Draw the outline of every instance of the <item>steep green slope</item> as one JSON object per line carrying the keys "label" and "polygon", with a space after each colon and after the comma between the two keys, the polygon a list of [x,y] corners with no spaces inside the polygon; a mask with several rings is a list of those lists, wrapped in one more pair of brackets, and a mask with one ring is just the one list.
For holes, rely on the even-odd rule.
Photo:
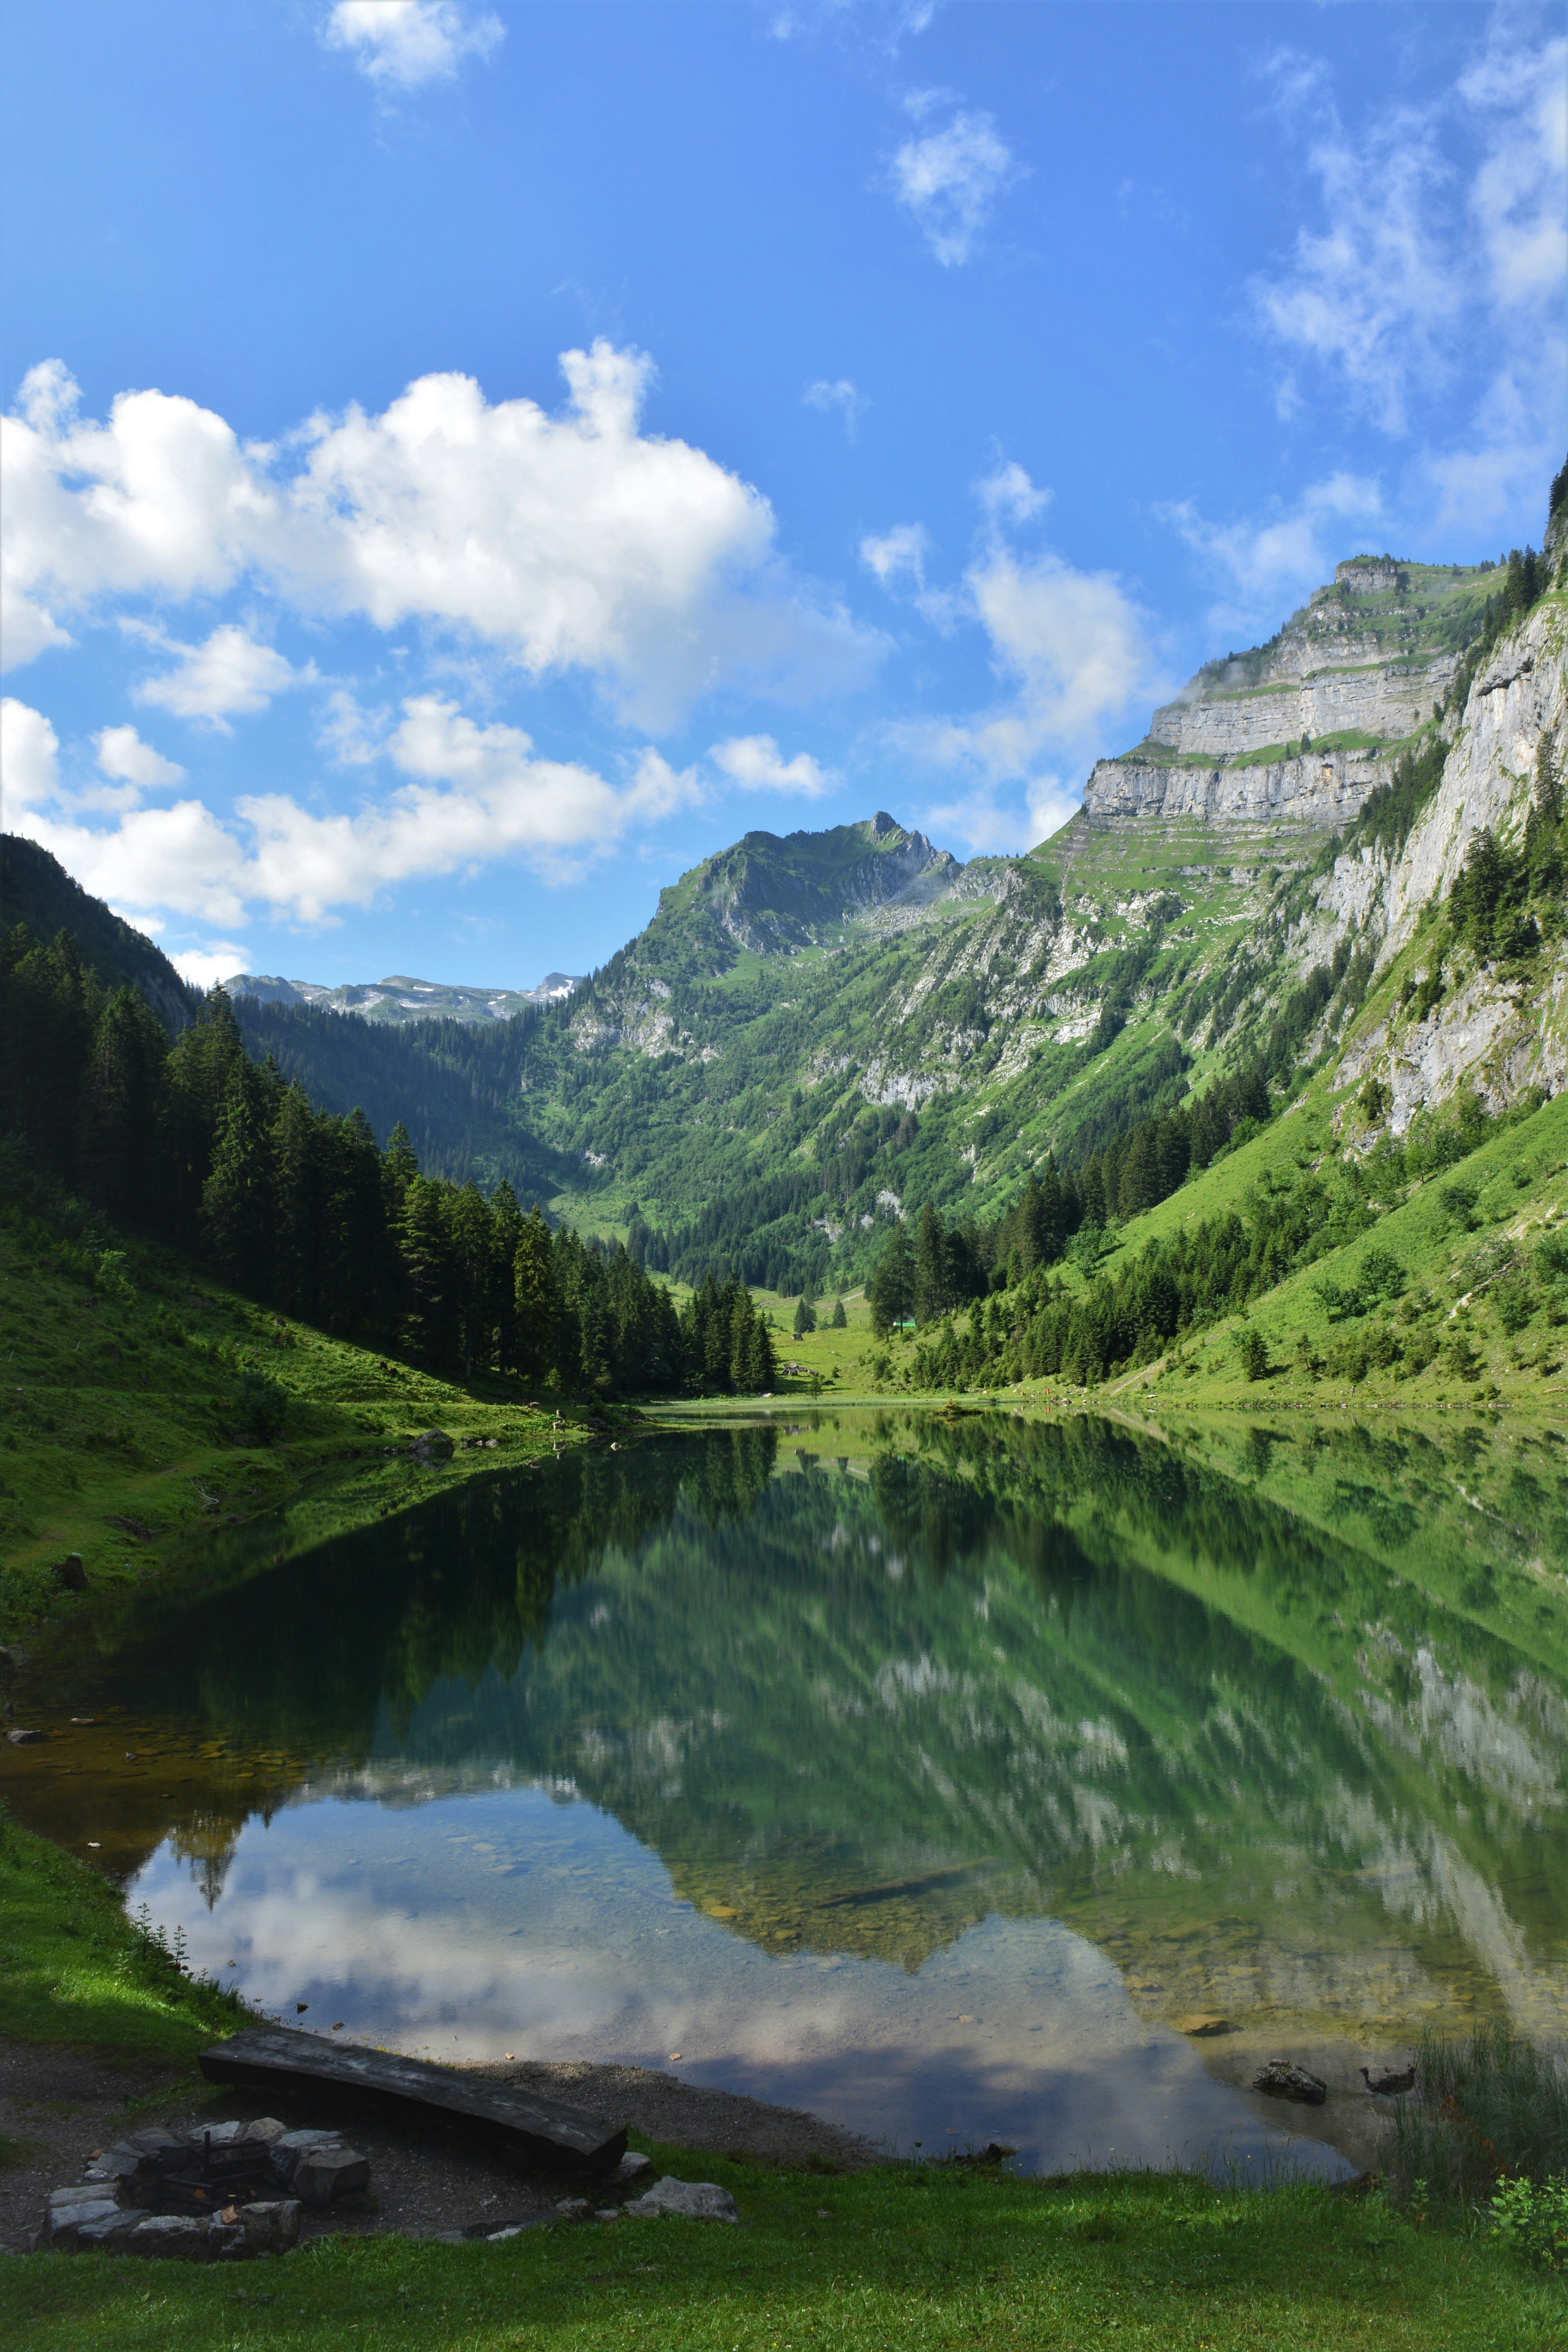
{"label": "steep green slope", "polygon": [[168,1027],[178,1030],[190,1017],[200,998],[155,944],[81,888],[50,853],[22,835],[0,835],[0,928],[24,923],[36,940],[48,943],[64,929],[74,939],[82,963],[106,989],[136,986]]}

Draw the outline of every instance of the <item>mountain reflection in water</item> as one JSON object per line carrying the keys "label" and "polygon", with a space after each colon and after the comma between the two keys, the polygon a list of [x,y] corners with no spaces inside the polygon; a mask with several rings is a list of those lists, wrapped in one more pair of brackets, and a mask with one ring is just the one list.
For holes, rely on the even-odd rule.
{"label": "mountain reflection in water", "polygon": [[19,1757],[6,1784],[20,1814],[79,1847],[89,1835],[195,1951],[270,2008],[319,1994],[351,2030],[449,2053],[628,2057],[813,2105],[864,2129],[1017,2137],[1043,2162],[1110,2144],[1152,2157],[1223,2135],[1249,2151],[1266,2137],[1261,2117],[1226,2085],[1223,2040],[1199,2053],[1170,2031],[1192,2011],[1225,2017],[1241,2052],[1352,2035],[1372,2050],[1493,2012],[1550,2040],[1568,2029],[1568,1722],[1561,1473],[1553,1446],[1502,1448],[1484,1433],[1240,1430],[1214,1444],[1172,1444],[1104,1422],[841,1414],[784,1435],[766,1424],[664,1437],[471,1483],[202,1599],[147,1599],[106,1656],[71,1665],[71,1711],[99,1717],[68,1773]]}

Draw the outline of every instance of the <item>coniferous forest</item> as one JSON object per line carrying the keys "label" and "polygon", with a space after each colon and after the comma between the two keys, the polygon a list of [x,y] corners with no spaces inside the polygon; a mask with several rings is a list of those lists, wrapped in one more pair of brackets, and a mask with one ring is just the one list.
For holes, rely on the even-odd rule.
{"label": "coniferous forest", "polygon": [[682,1307],[616,1244],[605,1245],[523,1210],[504,1181],[491,1194],[423,1174],[403,1126],[395,1126],[383,1148],[360,1110],[335,1117],[314,1107],[300,1085],[247,1055],[228,997],[216,988],[174,1040],[135,988],[107,991],[84,966],[68,932],[43,946],[20,924],[0,934],[0,1129],[23,1139],[34,1161],[127,1228],[185,1251],[258,1303],[449,1377],[493,1371],[581,1395],[756,1393],[771,1388],[776,1372],[769,1331],[742,1283],[706,1281]]}

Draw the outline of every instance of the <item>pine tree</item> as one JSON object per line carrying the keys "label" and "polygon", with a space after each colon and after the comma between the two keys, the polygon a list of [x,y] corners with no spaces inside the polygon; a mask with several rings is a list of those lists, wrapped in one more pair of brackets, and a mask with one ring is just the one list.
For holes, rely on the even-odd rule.
{"label": "pine tree", "polygon": [[268,1092],[263,1074],[243,1057],[231,1077],[212,1155],[211,1169],[201,1192],[200,1234],[204,1251],[225,1279],[258,1297],[268,1297],[272,1266],[275,1202]]}
{"label": "pine tree", "polygon": [[278,1305],[287,1313],[315,1322],[321,1320],[324,1219],[324,1171],[319,1119],[301,1087],[295,1083],[285,1089],[270,1138],[274,1179],[274,1292]]}
{"label": "pine tree", "polygon": [[454,1296],[457,1276],[448,1223],[448,1203],[453,1189],[433,1179],[416,1175],[406,1187],[397,1234],[405,1303],[400,1336],[401,1348],[416,1361],[440,1371],[450,1369],[458,1346],[458,1321]]}
{"label": "pine tree", "polygon": [[[916,1249],[913,1306],[917,1322],[923,1324],[940,1316],[950,1303],[946,1230],[929,1202],[921,1212]],[[1037,1187],[1034,1197],[1037,1203]]]}
{"label": "pine tree", "polygon": [[495,1239],[489,1207],[471,1178],[449,1202],[448,1221],[454,1284],[456,1334],[461,1353],[465,1378],[471,1378],[476,1361],[487,1368],[492,1359],[494,1343],[493,1304],[496,1286],[493,1259]]}
{"label": "pine tree", "polygon": [[81,1081],[75,1159],[77,1178],[90,1199],[110,1214],[137,1223],[155,1222],[162,1206],[158,1181],[162,1154],[161,1095],[169,1040],[139,992],[129,987],[118,991],[99,1014]]}
{"label": "pine tree", "polygon": [[517,1370],[525,1381],[544,1381],[556,1365],[556,1335],[560,1314],[550,1234],[536,1202],[519,1236],[513,1258],[515,1316],[515,1360]]}
{"label": "pine tree", "polygon": [[837,1329],[847,1328],[847,1319],[844,1301],[841,1296],[835,1299],[834,1310],[830,1321],[830,1328]]}
{"label": "pine tree", "polygon": [[872,1280],[868,1294],[874,1331],[882,1339],[909,1317],[914,1301],[914,1262],[902,1220],[896,1223]]}
{"label": "pine tree", "polygon": [[494,1333],[496,1366],[507,1373],[516,1369],[517,1329],[514,1262],[523,1226],[521,1213],[510,1183],[503,1178],[491,1196],[489,1204],[492,1235],[490,1323]]}
{"label": "pine tree", "polygon": [[793,1336],[798,1339],[815,1331],[817,1323],[814,1307],[803,1294],[797,1302],[793,1325]]}

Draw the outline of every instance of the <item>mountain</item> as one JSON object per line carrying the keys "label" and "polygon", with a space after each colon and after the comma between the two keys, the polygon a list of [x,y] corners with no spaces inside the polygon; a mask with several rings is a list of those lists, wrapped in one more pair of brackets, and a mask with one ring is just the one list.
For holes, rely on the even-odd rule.
{"label": "mountain", "polygon": [[405,1024],[412,1021],[440,1018],[479,1023],[510,1018],[522,1011],[565,1001],[582,983],[582,977],[552,971],[532,991],[428,982],[407,975],[393,975],[374,983],[328,984],[240,972],[223,982],[226,992],[234,999],[356,1014],[379,1024]]}
{"label": "mountain", "polygon": [[136,987],[167,1027],[175,1031],[186,1024],[200,999],[154,943],[80,887],[51,853],[23,836],[0,834],[0,926],[25,924],[35,939],[49,942],[64,929],[74,939],[80,960],[106,988]]}
{"label": "mountain", "polygon": [[1386,556],[1352,556],[1267,644],[1209,662],[1128,753],[1096,763],[1075,817],[1028,856],[958,860],[886,813],[818,832],[750,832],[668,887],[648,927],[558,1003],[539,1003],[560,974],[502,1018],[503,993],[391,979],[353,1011],[324,1010],[341,992],[241,976],[237,1008],[247,1041],[335,1111],[362,1103],[380,1133],[401,1116],[428,1168],[512,1186],[585,1229],[626,1236],[652,1266],[695,1279],[707,1268],[785,1291],[848,1286],[869,1275],[896,1219],[930,1202],[948,1220],[995,1218],[1047,1158],[1068,1171],[1152,1115],[1245,1075],[1258,1112],[1284,1108],[1315,1072],[1330,1072],[1342,1148],[1365,1156],[1460,1097],[1495,1114],[1568,1077],[1568,995],[1558,784],[1565,728],[1565,472],[1554,486],[1545,555],[1448,569]]}

